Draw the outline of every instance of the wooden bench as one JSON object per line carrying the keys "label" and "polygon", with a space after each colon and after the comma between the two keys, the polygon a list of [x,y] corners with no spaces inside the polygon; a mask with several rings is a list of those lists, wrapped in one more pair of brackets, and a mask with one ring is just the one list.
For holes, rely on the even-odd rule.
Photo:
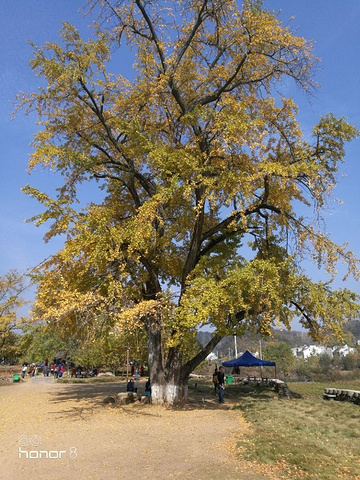
{"label": "wooden bench", "polygon": [[353,403],[360,404],[360,391],[344,389],[329,388],[325,388],[323,394],[323,399],[330,400],[349,401]]}

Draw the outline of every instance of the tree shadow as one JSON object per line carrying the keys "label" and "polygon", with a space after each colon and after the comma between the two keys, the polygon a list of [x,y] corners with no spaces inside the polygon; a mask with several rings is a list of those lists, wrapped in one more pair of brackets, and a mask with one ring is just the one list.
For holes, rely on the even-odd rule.
{"label": "tree shadow", "polygon": [[270,386],[265,386],[234,384],[227,385],[224,394],[224,405],[219,405],[217,395],[215,395],[214,387],[208,382],[191,382],[189,385],[189,393],[187,403],[181,407],[174,407],[177,408],[182,408],[186,410],[203,409],[201,408],[212,409],[236,409],[243,404],[247,404],[253,402],[269,402],[278,396]]}
{"label": "tree shadow", "polygon": [[[126,405],[117,405],[113,403],[105,403],[104,399],[111,397],[115,400],[117,393],[126,392],[127,381],[116,382],[96,383],[68,383],[61,385],[62,388],[52,392],[50,402],[59,406],[55,412],[49,412],[48,415],[53,415],[59,418],[72,418],[72,420],[86,421],[89,416],[95,415],[101,409],[113,409],[119,412],[125,412],[132,415],[158,416],[155,411],[151,412],[151,406],[136,402]],[[144,395],[146,379],[137,382],[138,394]],[[77,405],[72,404],[77,401]]]}
{"label": "tree shadow", "polygon": [[61,403],[69,401],[87,401],[95,404],[100,402],[107,396],[113,396],[118,393],[126,391],[126,382],[108,382],[104,383],[85,383],[63,384],[61,390],[54,392],[54,396],[51,401],[54,403]]}
{"label": "tree shadow", "polygon": [[[57,404],[64,404],[64,409],[60,408],[55,414],[59,416],[71,416],[82,421],[88,414],[92,414],[99,408],[111,408],[118,411],[126,412],[132,415],[157,415],[151,406],[137,402],[128,405],[104,404],[104,398],[109,397],[115,398],[117,394],[126,391],[126,381],[116,381],[103,383],[83,383],[65,384],[52,395],[51,402]],[[225,404],[220,405],[211,382],[199,381],[189,381],[188,400],[182,404],[174,406],[164,406],[163,408],[175,410],[189,411],[206,409],[217,410],[242,409],[245,405],[247,409],[253,402],[268,402],[281,397],[271,386],[234,384],[226,386],[224,398]],[[137,382],[138,393],[143,396],[145,388],[145,379]],[[66,409],[66,404],[70,402],[79,402],[76,406]]]}

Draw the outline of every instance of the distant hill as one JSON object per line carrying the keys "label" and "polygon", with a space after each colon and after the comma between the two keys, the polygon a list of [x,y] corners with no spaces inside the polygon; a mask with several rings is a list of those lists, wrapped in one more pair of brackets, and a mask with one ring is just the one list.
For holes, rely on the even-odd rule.
{"label": "distant hill", "polygon": [[360,320],[355,320],[348,322],[345,326],[345,330],[351,332],[357,340],[360,340]]}
{"label": "distant hill", "polygon": [[[259,351],[260,347],[260,339],[262,343],[263,348],[267,341],[281,341],[287,343],[292,347],[299,347],[305,345],[316,344],[312,338],[308,336],[306,332],[298,331],[290,331],[273,329],[273,338],[263,339],[259,336],[255,336],[250,332],[241,337],[237,337],[237,348],[238,354],[247,350],[254,352]],[[228,357],[234,358],[235,354],[235,344],[233,336],[228,336],[223,338],[215,348],[214,351],[217,354],[219,358]],[[354,320],[349,322],[345,326],[345,331],[351,332],[356,339],[360,339],[360,320]],[[200,331],[197,335],[197,339],[202,346],[206,345],[211,338],[211,332],[205,331]]]}

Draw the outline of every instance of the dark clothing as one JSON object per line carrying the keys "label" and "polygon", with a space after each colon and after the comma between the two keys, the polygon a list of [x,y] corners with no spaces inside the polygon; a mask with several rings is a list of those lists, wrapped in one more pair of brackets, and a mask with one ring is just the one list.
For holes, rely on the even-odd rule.
{"label": "dark clothing", "polygon": [[224,372],[220,371],[218,373],[218,387],[219,403],[224,403],[223,397],[224,393],[225,383],[225,376]]}
{"label": "dark clothing", "polygon": [[224,385],[225,381],[225,373],[219,371],[217,375],[218,379],[218,384],[223,385]]}
{"label": "dark clothing", "polygon": [[133,381],[129,381],[127,384],[127,392],[135,392],[135,388],[134,383]]}

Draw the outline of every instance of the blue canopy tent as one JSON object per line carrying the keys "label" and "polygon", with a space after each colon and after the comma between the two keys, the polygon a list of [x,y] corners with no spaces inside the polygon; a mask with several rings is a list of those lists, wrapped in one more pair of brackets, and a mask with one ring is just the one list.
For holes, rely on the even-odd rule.
{"label": "blue canopy tent", "polygon": [[225,362],[222,362],[222,366],[227,367],[239,367],[243,366],[247,367],[258,366],[260,367],[265,366],[274,366],[275,368],[275,379],[276,377],[276,363],[272,361],[268,361],[259,359],[252,355],[249,351],[245,351],[243,355],[242,355],[236,359]]}

